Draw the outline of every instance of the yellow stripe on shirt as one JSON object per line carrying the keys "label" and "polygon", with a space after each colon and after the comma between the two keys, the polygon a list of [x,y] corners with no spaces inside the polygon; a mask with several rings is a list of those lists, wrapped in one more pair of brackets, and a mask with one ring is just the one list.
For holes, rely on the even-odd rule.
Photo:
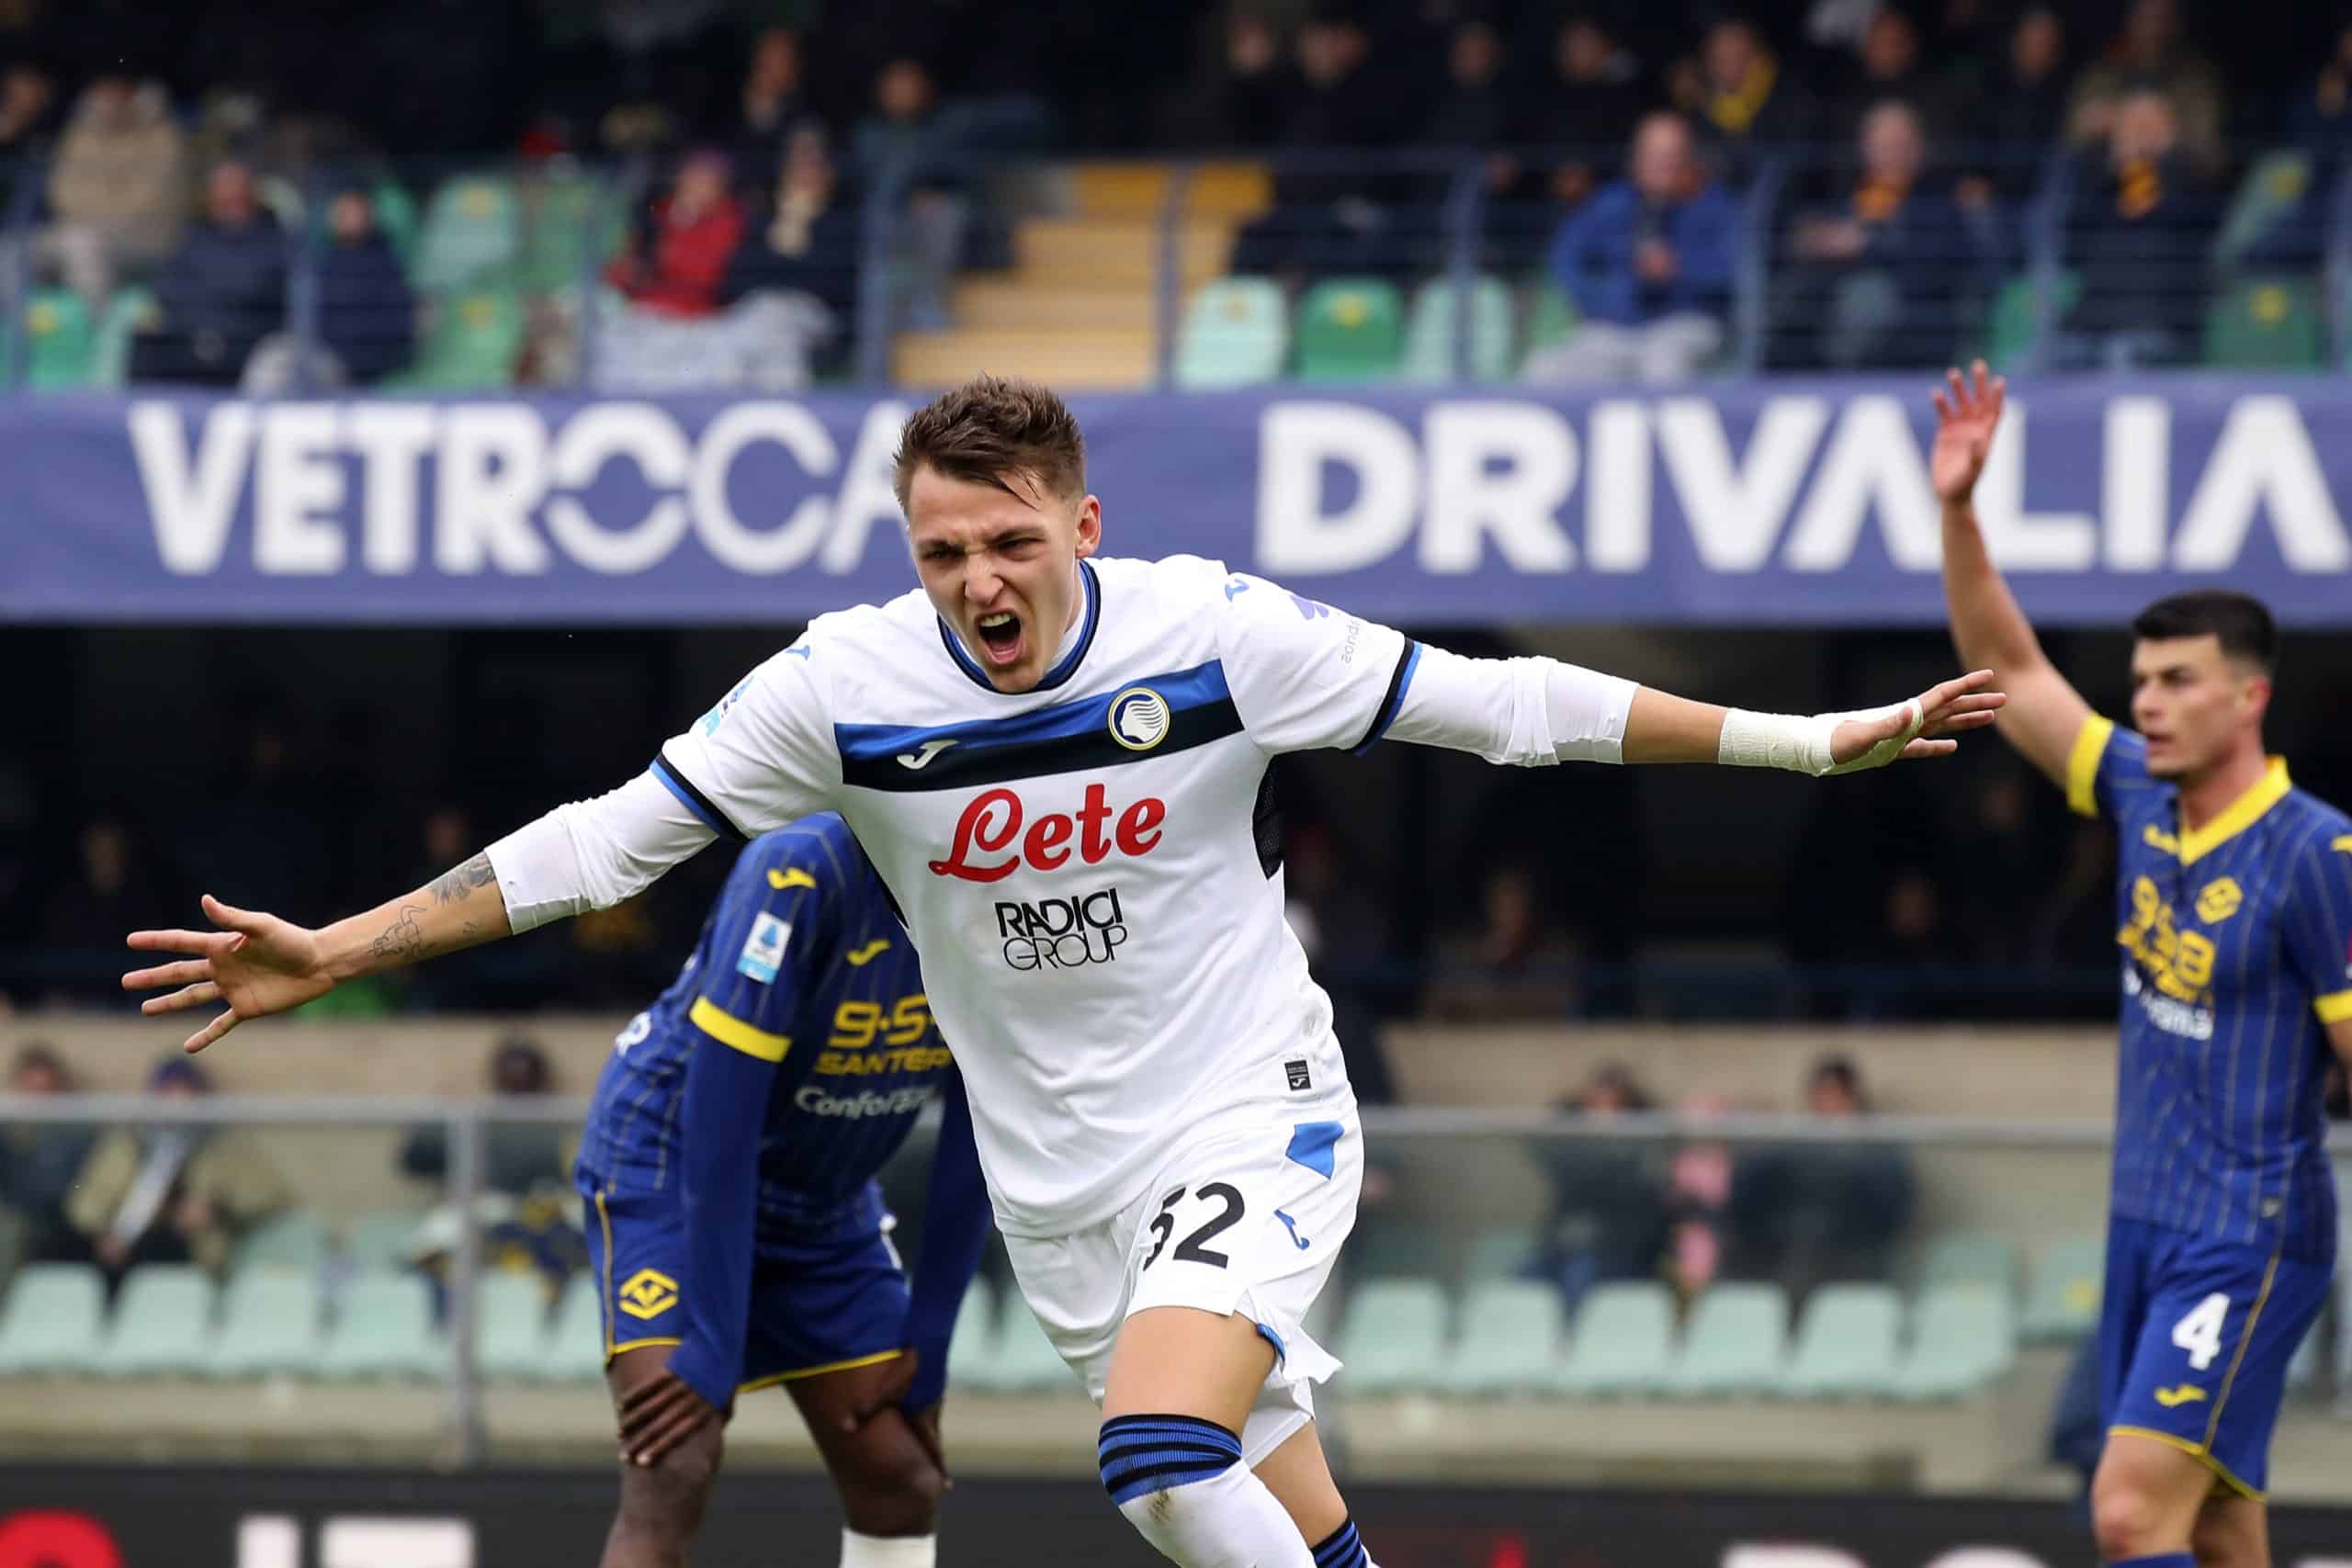
{"label": "yellow stripe on shirt", "polygon": [[2114,729],[2114,722],[2094,713],[2086,717],[2076,737],[2069,758],[2067,776],[2067,796],[2069,807],[2079,815],[2095,818],[2098,815],[2096,786],[2098,771]]}
{"label": "yellow stripe on shirt", "polygon": [[2320,1021],[2327,1025],[2352,1020],[2352,989],[2317,997],[2315,1003],[2315,1010]]}
{"label": "yellow stripe on shirt", "polygon": [[763,1031],[730,1015],[706,998],[697,998],[689,1012],[690,1021],[710,1037],[748,1055],[769,1063],[781,1062],[792,1043],[789,1036]]}

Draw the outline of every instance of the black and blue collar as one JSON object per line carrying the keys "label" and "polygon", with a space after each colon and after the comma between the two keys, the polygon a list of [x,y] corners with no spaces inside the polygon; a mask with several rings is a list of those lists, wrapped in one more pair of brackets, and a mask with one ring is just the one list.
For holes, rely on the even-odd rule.
{"label": "black and blue collar", "polygon": [[[1064,684],[1074,676],[1094,639],[1101,615],[1101,591],[1097,575],[1090,561],[1079,561],[1086,600],[1083,623],[1076,642],[1031,690],[1048,692]],[[943,643],[954,662],[977,684],[998,695],[1023,695],[1026,693],[1001,693],[992,683],[980,665],[973,659],[952,626],[943,618],[937,620]]]}

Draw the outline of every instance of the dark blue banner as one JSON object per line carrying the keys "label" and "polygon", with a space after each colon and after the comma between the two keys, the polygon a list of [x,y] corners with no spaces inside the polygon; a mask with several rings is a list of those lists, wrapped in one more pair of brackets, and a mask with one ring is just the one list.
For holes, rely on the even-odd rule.
{"label": "dark blue banner", "polygon": [[[912,585],[888,468],[908,403],[834,394],[793,400],[531,399],[254,403],[195,395],[19,398],[0,408],[0,460],[10,481],[0,533],[0,619],[61,622],[786,622]],[[1521,393],[1513,389],[1104,396],[1077,399],[1111,554],[1214,556],[1383,620],[1418,624],[1609,621],[1882,625],[1939,620],[1938,510],[1926,479],[1927,387],[1911,380],[1717,384],[1666,395]],[[2288,623],[2352,625],[2352,387],[2188,378],[2020,386],[1980,492],[1980,511],[2029,613],[2048,622],[2115,623],[2165,591],[2222,581],[2265,596]]]}

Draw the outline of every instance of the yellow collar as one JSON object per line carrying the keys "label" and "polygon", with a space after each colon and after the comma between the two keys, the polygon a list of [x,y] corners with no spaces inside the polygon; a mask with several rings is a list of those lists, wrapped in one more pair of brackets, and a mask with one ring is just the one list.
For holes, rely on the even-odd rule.
{"label": "yellow collar", "polygon": [[2263,777],[2200,829],[2181,832],[2178,844],[2178,858],[2184,866],[2191,864],[2252,826],[2293,788],[2284,757],[2272,756]]}

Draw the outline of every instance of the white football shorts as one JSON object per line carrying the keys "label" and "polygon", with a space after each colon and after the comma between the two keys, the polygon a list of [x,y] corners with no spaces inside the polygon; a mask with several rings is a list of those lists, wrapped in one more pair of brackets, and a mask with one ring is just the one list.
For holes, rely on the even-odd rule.
{"label": "white football shorts", "polygon": [[1115,1339],[1126,1316],[1150,1308],[1177,1306],[1245,1316],[1276,1348],[1276,1362],[1241,1434],[1245,1462],[1255,1465],[1313,1417],[1311,1385],[1329,1379],[1340,1366],[1302,1326],[1354,1224],[1363,1171],[1363,1135],[1351,1090],[1341,1085],[1335,1093],[1237,1111],[1183,1135],[1142,1197],[1108,1221],[1064,1237],[1005,1237],[1021,1292],[1051,1342],[1098,1404],[1102,1400]]}

